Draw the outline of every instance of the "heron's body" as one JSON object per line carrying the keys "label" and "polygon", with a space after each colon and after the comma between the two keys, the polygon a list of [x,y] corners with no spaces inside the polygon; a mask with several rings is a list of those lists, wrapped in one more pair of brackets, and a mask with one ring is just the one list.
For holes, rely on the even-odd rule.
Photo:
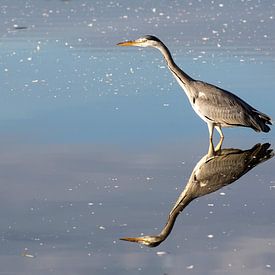
{"label": "heron's body", "polygon": [[271,118],[263,113],[260,112],[235,95],[214,85],[194,79],[180,69],[175,63],[167,47],[157,38],[153,36],[146,36],[136,40],[119,43],[120,46],[130,46],[151,47],[156,48],[161,51],[167,63],[169,69],[186,94],[193,109],[208,125],[210,140],[212,140],[214,126],[218,131],[222,139],[223,138],[222,127],[229,127],[238,126],[249,127],[258,132],[267,132],[271,129],[267,124],[271,125]]}
{"label": "heron's body", "polygon": [[235,95],[229,92],[210,84],[199,81],[190,81],[188,91],[192,91],[191,96],[188,96],[190,102],[194,110],[208,125],[212,124],[217,127],[227,127],[240,126],[249,127],[259,132],[260,131],[267,132],[271,129],[265,124],[270,122],[270,118],[266,115],[260,112]]}

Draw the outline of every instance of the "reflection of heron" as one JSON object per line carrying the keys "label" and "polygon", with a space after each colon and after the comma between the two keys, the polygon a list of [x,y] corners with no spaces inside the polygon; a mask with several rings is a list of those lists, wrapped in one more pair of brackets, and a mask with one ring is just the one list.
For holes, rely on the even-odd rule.
{"label": "reflection of heron", "polygon": [[258,132],[262,131],[267,132],[271,129],[267,124],[272,124],[270,117],[260,112],[235,95],[218,87],[204,82],[193,79],[179,68],[175,63],[167,47],[158,38],[148,35],[135,40],[118,43],[119,46],[128,46],[151,47],[158,49],[163,55],[171,72],[185,92],[195,112],[207,123],[210,137],[210,140],[212,140],[214,126],[220,134],[221,139],[223,139],[222,127],[242,126],[251,128]]}
{"label": "reflection of heron", "polygon": [[263,162],[271,158],[274,154],[272,149],[269,149],[270,144],[267,143],[263,144],[257,144],[249,150],[231,149],[222,149],[217,152],[212,157],[207,154],[198,162],[193,171],[186,186],[169,214],[167,222],[159,235],[151,236],[131,237],[127,237],[120,239],[122,240],[140,243],[152,247],[157,246],[167,238],[173,227],[177,217],[188,204],[195,199],[218,190],[223,187],[232,183],[245,174],[254,167]]}

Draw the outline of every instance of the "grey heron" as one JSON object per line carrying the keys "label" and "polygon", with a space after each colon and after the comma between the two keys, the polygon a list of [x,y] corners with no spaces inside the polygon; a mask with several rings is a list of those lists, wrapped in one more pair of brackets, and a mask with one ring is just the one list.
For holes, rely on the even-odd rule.
{"label": "grey heron", "polygon": [[267,126],[272,124],[271,119],[269,116],[259,111],[234,94],[230,92],[211,84],[191,78],[190,76],[178,67],[174,61],[170,52],[163,42],[156,37],[151,35],[146,35],[146,36],[130,41],[121,42],[116,45],[121,46],[127,46],[150,47],[158,49],[162,54],[167,64],[167,66],[175,78],[186,94],[192,107],[199,117],[207,123],[209,132],[210,141],[212,141],[214,127],[218,132],[222,141],[224,137],[222,130],[222,127],[231,127],[238,126],[249,127],[258,132],[269,132],[271,127]]}
{"label": "grey heron", "polygon": [[208,155],[211,150],[209,147],[209,152],[204,156],[201,159],[196,165],[191,174],[187,184],[169,213],[166,224],[158,235],[152,235],[136,237],[127,237],[121,238],[121,240],[139,243],[151,247],[156,247],[166,239],[171,232],[178,216],[193,200],[216,191],[228,185],[233,183],[256,166],[261,163],[268,160],[274,156],[274,152],[270,147],[269,142],[264,144],[257,144],[248,150],[234,149],[230,148],[213,151],[211,155]]}

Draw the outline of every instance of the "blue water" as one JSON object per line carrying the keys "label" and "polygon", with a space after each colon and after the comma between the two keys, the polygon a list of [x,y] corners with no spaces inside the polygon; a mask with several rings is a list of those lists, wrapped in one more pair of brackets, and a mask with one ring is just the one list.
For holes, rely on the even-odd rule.
{"label": "blue water", "polygon": [[[157,35],[167,44],[179,66],[192,76],[232,91],[260,110],[274,118],[275,53],[274,48],[274,3],[270,1],[235,2],[231,6],[225,0],[218,3],[178,2],[141,1],[137,4],[126,1],[100,1],[1,1],[0,76],[1,89],[0,96],[0,170],[1,182],[0,205],[0,274],[180,274],[271,274],[275,272],[274,261],[275,187],[274,158],[260,164],[234,183],[216,192],[195,200],[179,216],[171,234],[159,247],[151,248],[133,243],[120,241],[120,237],[156,234],[160,232],[175,201],[184,188],[196,164],[208,149],[208,132],[206,124],[195,115],[184,94],[166,67],[159,52],[152,49],[124,48],[114,46],[120,41],[137,38],[148,33]],[[223,148],[249,149],[258,143],[270,143],[273,149],[275,142],[274,128],[269,134],[257,133],[250,129],[224,129],[225,137]]]}

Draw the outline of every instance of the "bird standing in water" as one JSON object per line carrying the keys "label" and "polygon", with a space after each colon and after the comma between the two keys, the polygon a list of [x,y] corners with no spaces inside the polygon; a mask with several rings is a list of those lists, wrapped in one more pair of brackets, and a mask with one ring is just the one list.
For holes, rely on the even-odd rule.
{"label": "bird standing in water", "polygon": [[168,68],[176,79],[186,94],[192,107],[199,117],[207,123],[209,132],[209,137],[212,144],[213,131],[215,127],[220,135],[220,142],[221,144],[224,137],[222,130],[222,127],[231,127],[238,126],[249,127],[258,132],[269,132],[271,127],[267,126],[272,124],[270,117],[254,108],[237,96],[232,93],[211,84],[202,81],[196,80],[192,78],[178,67],[174,61],[168,48],[156,36],[147,35],[136,40],[117,43],[118,46],[127,46],[150,47],[158,49],[162,54],[167,63]]}

